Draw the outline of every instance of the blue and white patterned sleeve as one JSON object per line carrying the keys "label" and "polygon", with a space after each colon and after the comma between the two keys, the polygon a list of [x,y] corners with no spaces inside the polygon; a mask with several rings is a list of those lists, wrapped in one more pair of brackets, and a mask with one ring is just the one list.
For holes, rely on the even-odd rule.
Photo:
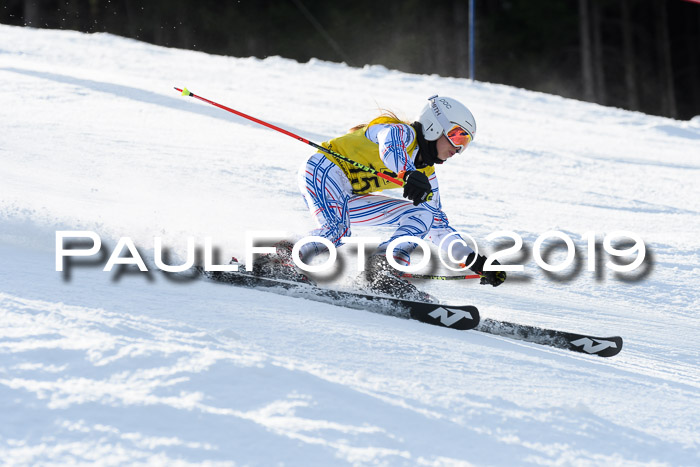
{"label": "blue and white patterned sleeve", "polygon": [[412,155],[408,154],[406,150],[413,142],[415,138],[415,134],[412,128],[404,124],[377,124],[370,127],[367,131],[366,136],[371,140],[378,144],[378,149],[380,157],[387,168],[397,173],[404,171],[416,170]]}

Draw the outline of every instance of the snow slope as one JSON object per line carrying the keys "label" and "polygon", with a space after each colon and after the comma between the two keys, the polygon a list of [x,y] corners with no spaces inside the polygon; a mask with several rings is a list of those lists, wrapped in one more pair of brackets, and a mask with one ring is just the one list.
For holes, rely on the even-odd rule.
{"label": "snow slope", "polygon": [[[281,58],[235,58],[157,47],[114,36],[0,26],[0,181],[0,457],[5,464],[100,463],[291,465],[370,464],[405,465],[698,465],[700,461],[700,338],[699,307],[700,121],[677,121],[486,83],[401,73],[374,66],[360,69],[317,61],[301,64]],[[295,140],[178,94],[171,88],[178,85],[321,143],[388,107],[410,119],[434,92],[458,98],[469,106],[478,121],[478,137],[466,153],[438,168],[444,207],[454,226],[474,236],[486,251],[494,251],[485,236],[500,229],[518,232],[528,249],[519,259],[526,269],[497,290],[472,283],[419,284],[445,301],[477,304],[483,316],[597,335],[622,335],[624,350],[612,359],[596,358],[473,332],[458,332],[366,312],[214,284],[173,282],[158,272],[102,273],[102,263],[73,268],[68,279],[54,270],[55,230],[94,230],[110,245],[121,235],[133,238],[147,257],[157,235],[182,254],[187,236],[211,236],[224,255],[243,256],[246,231],[276,230],[302,234],[314,227],[296,188],[295,172],[312,149]],[[587,270],[584,232],[604,233],[629,230],[643,237],[650,256],[638,281],[625,280],[604,268],[605,255],[594,273]],[[550,230],[565,231],[576,243],[580,268],[555,281],[535,265],[530,252],[537,236]],[[357,228],[354,236],[377,233]],[[558,249],[549,261],[564,259]],[[340,282],[354,273],[345,269]]]}

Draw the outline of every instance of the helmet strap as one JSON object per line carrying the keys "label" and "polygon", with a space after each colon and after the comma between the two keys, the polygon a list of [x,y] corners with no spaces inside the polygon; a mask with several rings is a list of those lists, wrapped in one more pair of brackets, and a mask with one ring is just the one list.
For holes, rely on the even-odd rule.
{"label": "helmet strap", "polygon": [[[416,168],[422,168],[436,164],[441,164],[445,162],[437,158],[437,141],[427,141],[423,133],[423,128],[421,122],[415,122],[410,125],[415,129],[419,151],[416,157]],[[418,162],[419,158],[421,162]]]}

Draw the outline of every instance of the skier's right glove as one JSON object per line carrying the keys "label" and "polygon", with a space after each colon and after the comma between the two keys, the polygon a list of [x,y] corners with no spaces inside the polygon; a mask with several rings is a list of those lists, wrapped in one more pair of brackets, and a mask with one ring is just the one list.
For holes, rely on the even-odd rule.
{"label": "skier's right glove", "polygon": [[423,173],[419,171],[409,171],[405,173],[404,178],[405,183],[403,197],[408,199],[413,202],[414,206],[417,206],[426,200],[430,194],[432,190],[428,177]]}
{"label": "skier's right glove", "polygon": [[[491,285],[496,287],[505,282],[507,276],[505,271],[483,271],[484,265],[487,258],[482,255],[478,255],[477,259],[470,267],[471,270],[481,276],[480,283],[482,285]],[[471,263],[474,259],[474,253],[472,253],[467,257],[465,265]],[[491,265],[500,265],[499,261],[494,260]]]}

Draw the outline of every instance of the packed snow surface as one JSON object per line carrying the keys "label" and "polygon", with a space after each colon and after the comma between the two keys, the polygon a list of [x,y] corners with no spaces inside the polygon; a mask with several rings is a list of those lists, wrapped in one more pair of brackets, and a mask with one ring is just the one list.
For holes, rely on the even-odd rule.
{"label": "packed snow surface", "polygon": [[[391,465],[700,465],[700,243],[700,125],[636,113],[478,81],[406,74],[375,66],[356,68],[313,60],[304,64],[281,58],[234,58],[158,47],[109,35],[0,26],[0,346],[0,458],[4,464],[99,463],[290,465],[386,464]],[[65,275],[55,270],[55,231],[88,230],[100,234],[107,255],[120,237],[131,237],[145,258],[152,257],[155,236],[181,256],[190,236],[201,246],[208,235],[224,257],[245,255],[246,235],[254,231],[282,231],[299,236],[315,227],[297,190],[296,170],[314,149],[293,139],[173,91],[177,85],[321,143],[388,108],[411,120],[433,93],[455,97],[469,106],[478,121],[478,136],[466,152],[437,168],[444,208],[454,227],[472,235],[488,254],[513,242],[505,238],[486,240],[491,232],[513,231],[523,238],[524,248],[506,259],[526,266],[497,289],[470,281],[417,284],[445,302],[477,305],[484,317],[602,336],[622,335],[626,343],[619,356],[605,359],[473,332],[460,332],[359,310],[205,282],[176,282],[155,269],[102,272],[106,257],[88,259]],[[589,271],[587,232],[599,241],[615,230],[633,232],[645,242],[648,258],[636,272],[618,275],[605,265],[610,257],[599,244],[595,271]],[[553,229],[567,234],[576,245],[575,264],[561,273],[547,274],[534,260],[536,238]],[[350,249],[348,267],[334,278],[337,286],[348,287],[356,273]],[[550,239],[549,263],[561,263],[567,254]],[[357,229],[354,236],[388,235],[390,230]]]}

